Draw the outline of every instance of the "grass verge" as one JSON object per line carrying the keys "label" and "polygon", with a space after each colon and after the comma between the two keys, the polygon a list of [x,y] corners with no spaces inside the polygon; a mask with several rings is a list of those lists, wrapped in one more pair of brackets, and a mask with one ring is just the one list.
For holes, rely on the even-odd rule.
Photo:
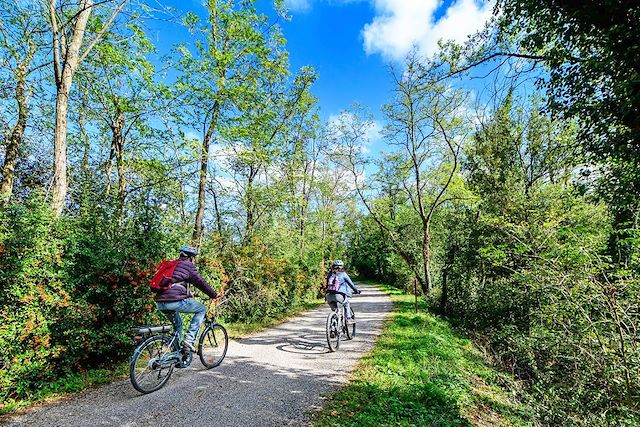
{"label": "grass verge", "polygon": [[[70,374],[60,378],[54,382],[45,384],[35,393],[25,399],[10,399],[4,402],[0,402],[0,416],[8,415],[37,404],[61,398],[93,387],[110,383],[114,381],[128,377],[129,373],[129,360],[115,365],[110,368],[91,369],[84,372]],[[274,318],[266,318],[254,323],[234,322],[227,322],[221,321],[227,330],[230,338],[236,339],[284,322],[304,311],[315,308],[324,303],[323,299],[306,301],[292,307],[288,313],[284,313]],[[189,323],[189,317],[184,317],[185,325]],[[132,339],[132,353],[134,345]]]}
{"label": "grass verge", "polygon": [[470,340],[456,333],[446,321],[428,313],[414,313],[414,296],[405,294],[398,290],[375,283],[370,283],[389,293],[394,303],[394,308],[373,350],[360,361],[350,383],[328,399],[325,409],[311,416],[315,427],[332,426],[522,426],[534,425],[526,407],[515,399],[517,384],[512,378],[489,367],[482,355]]}

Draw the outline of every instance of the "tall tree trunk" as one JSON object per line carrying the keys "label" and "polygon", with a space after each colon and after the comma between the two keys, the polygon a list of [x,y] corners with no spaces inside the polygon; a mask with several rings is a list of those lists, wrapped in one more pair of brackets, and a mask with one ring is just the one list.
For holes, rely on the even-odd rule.
{"label": "tall tree trunk", "polygon": [[124,112],[117,110],[116,120],[113,125],[113,140],[115,148],[116,164],[118,175],[118,199],[117,208],[119,217],[122,217],[124,209],[126,182],[124,159],[124,136],[123,132],[125,121],[125,117]]}
{"label": "tall tree trunk", "polygon": [[430,264],[431,250],[430,245],[431,239],[430,232],[427,225],[427,228],[423,232],[422,252],[424,281],[420,283],[425,297],[430,291],[431,287]]}
{"label": "tall tree trunk", "polygon": [[200,167],[198,201],[198,205],[192,239],[192,241],[195,246],[199,246],[203,235],[203,221],[205,205],[206,194],[205,192],[206,188],[209,153],[210,143],[217,124],[220,106],[220,105],[217,99],[214,103],[211,116],[211,121],[207,129],[203,138]]}
{"label": "tall tree trunk", "polygon": [[67,172],[67,145],[66,140],[67,134],[68,104],[74,75],[80,62],[85,58],[102,37],[124,6],[127,0],[122,0],[102,26],[82,54],[80,51],[86,30],[88,20],[94,7],[94,0],[79,0],[79,11],[74,17],[74,27],[71,33],[71,40],[68,44],[64,29],[59,28],[56,10],[56,0],[49,0],[49,15],[53,38],[53,63],[56,88],[56,105],[54,139],[53,192],[51,207],[56,216],[61,215],[68,189]]}
{"label": "tall tree trunk", "polygon": [[34,54],[31,49],[23,62],[19,64],[15,74],[16,80],[15,98],[18,105],[18,118],[16,123],[12,129],[6,145],[5,160],[2,172],[2,180],[0,183],[0,206],[6,204],[11,197],[13,190],[16,164],[20,146],[22,143],[28,116],[28,108],[27,104],[29,96],[25,92],[28,69]]}
{"label": "tall tree trunk", "polygon": [[53,186],[52,209],[57,216],[62,212],[68,187],[67,178],[67,149],[66,140],[68,99],[71,79],[68,79],[68,87],[63,87],[59,90],[56,102],[56,111],[54,137],[54,165]]}
{"label": "tall tree trunk", "polygon": [[68,105],[69,97],[72,85],[72,81],[80,59],[80,49],[88,20],[93,8],[93,0],[80,0],[80,10],[77,15],[74,27],[72,39],[68,46],[60,46],[59,32],[55,15],[55,0],[51,0],[50,5],[51,18],[54,29],[54,63],[56,78],[56,104],[54,140],[53,190],[52,209],[57,216],[62,212],[68,188],[67,175],[67,144],[66,140],[67,134]]}
{"label": "tall tree trunk", "polygon": [[112,171],[113,161],[116,155],[116,142],[114,136],[115,135],[112,131],[112,139],[109,153],[109,157],[105,165],[105,177],[106,181],[105,186],[105,196],[109,196],[111,188],[111,175]]}

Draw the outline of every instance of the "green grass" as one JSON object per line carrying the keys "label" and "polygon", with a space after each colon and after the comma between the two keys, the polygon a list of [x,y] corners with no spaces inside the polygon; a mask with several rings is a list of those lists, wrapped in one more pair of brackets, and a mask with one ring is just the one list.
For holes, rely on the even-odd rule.
{"label": "green grass", "polygon": [[[0,415],[6,415],[29,407],[35,404],[53,400],[97,386],[105,384],[121,379],[127,378],[129,374],[129,360],[118,364],[109,369],[104,368],[88,370],[84,372],[71,374],[60,378],[56,381],[45,385],[37,392],[25,399],[16,400],[12,399],[0,403]],[[314,308],[324,303],[323,299],[310,300],[291,307],[290,311],[273,318],[266,318],[258,322],[250,323],[221,321],[229,333],[230,338],[237,338],[248,335],[281,323],[293,317],[303,311]],[[184,318],[184,324],[188,325],[190,318],[187,314]],[[132,352],[133,350],[133,339],[132,341]]]}
{"label": "green grass", "polygon": [[414,297],[382,285],[374,284],[390,295],[394,303],[394,309],[372,351],[361,360],[350,383],[330,398],[322,411],[312,415],[313,426],[471,426],[519,426],[534,425],[527,415],[529,411],[514,398],[517,385],[511,378],[490,368],[479,351],[470,340],[456,333],[446,321],[428,313],[414,313]]}

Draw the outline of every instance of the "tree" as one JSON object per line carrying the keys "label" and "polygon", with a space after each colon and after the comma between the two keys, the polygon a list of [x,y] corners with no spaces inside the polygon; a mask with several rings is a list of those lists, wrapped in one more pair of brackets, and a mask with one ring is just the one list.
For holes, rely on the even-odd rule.
{"label": "tree", "polygon": [[0,182],[0,206],[4,205],[10,198],[13,192],[15,167],[26,129],[30,111],[29,100],[34,89],[35,82],[31,78],[40,67],[39,63],[33,66],[33,61],[39,51],[43,46],[41,35],[45,22],[41,19],[36,8],[31,6],[10,1],[1,1],[0,7],[3,18],[0,27],[0,49],[3,53],[3,57],[0,62],[7,71],[7,82],[11,82],[16,111],[15,124],[8,129],[4,136],[6,143],[4,164],[2,170],[2,178]]}
{"label": "tree", "polygon": [[362,186],[361,151],[357,150],[354,143],[360,143],[367,130],[363,123],[341,123],[340,130],[349,148],[348,168],[353,174],[356,190],[367,210],[390,239],[394,247],[412,270],[421,287],[424,294],[428,294],[432,286],[431,271],[431,224],[434,213],[442,205],[461,196],[451,191],[456,180],[459,164],[460,151],[468,130],[460,117],[465,105],[463,93],[442,83],[433,83],[428,69],[431,65],[423,62],[414,50],[407,58],[403,72],[391,72],[394,79],[394,100],[383,108],[387,121],[384,134],[390,145],[399,148],[386,158],[387,167],[394,171],[379,176],[393,177],[393,182],[381,183],[384,189],[398,186],[411,205],[420,223],[420,233],[419,254],[416,258],[412,251],[404,247],[396,231],[368,199]]}
{"label": "tree", "polygon": [[[58,215],[62,212],[68,188],[67,175],[67,131],[68,105],[74,76],[80,64],[87,56],[103,36],[125,4],[126,0],[119,3],[104,23],[99,18],[89,26],[89,19],[96,6],[92,0],[79,0],[77,8],[70,12],[67,4],[57,5],[57,0],[50,0],[48,7],[48,16],[52,39],[53,65],[56,90],[56,100],[54,142],[53,193],[51,205],[54,212]],[[88,31],[95,29],[95,35],[88,43],[85,36]]]}
{"label": "tree", "polygon": [[280,169],[279,165],[286,164],[288,154],[286,137],[290,132],[292,116],[300,115],[305,116],[315,102],[308,92],[316,77],[315,72],[309,67],[304,67],[292,82],[288,82],[286,70],[287,61],[285,56],[274,59],[273,63],[265,67],[264,74],[258,76],[257,84],[249,98],[245,100],[248,112],[241,117],[237,134],[246,136],[242,138],[236,138],[233,144],[238,155],[233,161],[233,170],[242,192],[243,205],[245,212],[245,222],[244,241],[250,240],[260,219],[271,210],[285,202],[284,192],[280,188],[286,184],[285,174],[281,173],[274,174],[272,171]]}
{"label": "tree", "polygon": [[130,22],[128,26],[117,31],[113,30],[105,33],[102,41],[96,48],[93,55],[89,56],[79,76],[80,84],[86,88],[90,103],[85,110],[80,112],[80,117],[90,109],[95,117],[101,120],[111,136],[108,159],[104,162],[105,184],[104,195],[108,197],[111,191],[111,179],[113,163],[115,159],[118,180],[116,213],[118,217],[122,217],[126,196],[127,185],[126,172],[127,167],[125,156],[127,143],[132,139],[135,131],[144,132],[144,119],[161,108],[158,99],[162,99],[162,93],[154,87],[155,68],[145,57],[154,49],[140,26]]}
{"label": "tree", "polygon": [[199,18],[194,14],[188,14],[185,23],[196,40],[194,52],[189,51],[188,46],[182,46],[177,50],[183,55],[176,66],[183,74],[179,77],[176,87],[182,105],[190,110],[183,125],[200,128],[202,133],[199,164],[198,199],[192,241],[198,246],[203,236],[203,229],[209,161],[209,152],[214,135],[219,132],[220,118],[226,116],[229,120],[252,89],[256,89],[256,84],[264,73],[273,72],[277,75],[283,72],[273,65],[287,54],[275,52],[283,43],[277,26],[270,22],[268,17],[257,12],[254,0],[245,0],[238,2],[230,0],[209,0],[207,6],[209,15],[206,25],[202,25]]}
{"label": "tree", "polygon": [[640,207],[640,100],[640,64],[637,59],[640,55],[640,32],[637,23],[640,18],[640,6],[637,2],[605,0],[589,1],[562,1],[558,0],[532,1],[502,0],[497,3],[497,9],[500,13],[497,45],[513,46],[522,53],[537,56],[536,60],[544,64],[547,72],[540,80],[540,86],[547,92],[550,110],[559,116],[576,120],[581,130],[579,142],[595,163],[599,163],[601,175],[601,193],[614,209],[619,233],[615,235],[612,252],[620,262],[628,262],[634,249],[624,244],[620,246],[614,242],[624,242],[636,226]]}

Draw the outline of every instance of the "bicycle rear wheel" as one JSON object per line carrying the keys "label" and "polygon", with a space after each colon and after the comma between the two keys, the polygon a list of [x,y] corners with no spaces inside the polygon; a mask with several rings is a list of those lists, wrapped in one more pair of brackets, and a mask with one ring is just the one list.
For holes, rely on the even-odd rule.
{"label": "bicycle rear wheel", "polygon": [[339,349],[340,336],[340,331],[338,321],[338,316],[336,312],[332,312],[327,316],[326,327],[326,336],[329,349],[332,353],[333,352]]}
{"label": "bicycle rear wheel", "polygon": [[346,329],[345,327],[346,333],[346,337],[349,341],[350,340],[354,338],[356,334],[356,321],[355,314],[352,309],[350,309],[351,313],[351,319],[353,320],[353,324],[349,324],[349,322],[345,320],[346,324]]}
{"label": "bicycle rear wheel", "polygon": [[200,338],[198,348],[198,354],[203,365],[208,369],[218,366],[223,360],[226,354],[228,345],[228,335],[226,329],[221,325],[217,323],[213,323],[205,328]]}
{"label": "bicycle rear wheel", "polygon": [[167,356],[171,353],[170,338],[163,335],[155,335],[142,342],[134,351],[130,364],[130,379],[133,386],[136,390],[142,393],[150,393],[160,389],[167,382],[173,371],[174,363],[168,360]]}

